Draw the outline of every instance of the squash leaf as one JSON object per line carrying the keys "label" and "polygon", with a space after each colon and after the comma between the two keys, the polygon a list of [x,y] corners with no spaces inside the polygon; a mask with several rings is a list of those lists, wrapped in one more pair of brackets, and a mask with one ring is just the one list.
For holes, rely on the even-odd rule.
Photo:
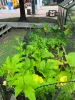
{"label": "squash leaf", "polygon": [[29,87],[29,86],[25,88],[24,91],[25,96],[29,98],[29,100],[36,100],[35,94],[35,90],[31,87]]}

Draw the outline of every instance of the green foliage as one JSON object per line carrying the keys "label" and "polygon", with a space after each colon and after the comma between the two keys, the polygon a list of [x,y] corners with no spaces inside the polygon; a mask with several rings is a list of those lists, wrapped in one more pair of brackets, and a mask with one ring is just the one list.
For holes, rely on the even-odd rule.
{"label": "green foliage", "polygon": [[62,88],[60,95],[59,93],[58,100],[73,100],[72,96],[73,90],[75,83],[68,83],[63,87]]}
{"label": "green foliage", "polygon": [[[36,100],[37,95],[40,95],[41,100],[46,100],[45,95],[46,95],[50,94],[52,98],[51,99],[55,96],[57,89],[61,88],[64,91],[66,91],[67,87],[67,82],[75,80],[75,53],[71,52],[73,53],[66,54],[65,49],[65,44],[66,46],[65,40],[66,42],[64,35],[68,35],[63,33],[64,34],[62,38],[62,34],[58,26],[53,26],[55,27],[49,28],[46,24],[42,27],[45,29],[38,29],[34,30],[30,36],[28,38],[31,40],[27,42],[29,43],[24,43],[27,44],[24,50],[23,48],[24,42],[20,41],[17,37],[18,45],[17,47],[13,47],[17,50],[17,54],[10,58],[10,57],[7,58],[5,64],[2,64],[4,65],[0,67],[0,76],[4,76],[4,80],[7,82],[6,87],[13,88],[15,93],[15,96],[17,96],[21,93],[22,93],[30,100]],[[71,87],[70,93],[72,93],[73,88],[75,88],[74,84],[72,89]],[[54,84],[50,87],[47,87],[51,85],[49,84]],[[65,93],[67,99],[67,97],[68,93]],[[49,37],[47,37],[47,36],[49,33]],[[52,35],[53,33],[53,37],[50,37]],[[43,33],[44,31],[45,35]],[[60,93],[63,94],[63,93],[64,92]],[[61,99],[60,99],[58,100],[63,100]],[[40,92],[39,90],[40,88]],[[61,98],[60,96],[59,98]]]}
{"label": "green foliage", "polygon": [[[65,49],[64,49],[68,40],[67,41],[67,37],[71,36],[72,33],[70,29],[71,27],[68,25],[64,25],[63,30],[63,32],[61,32],[61,30],[59,26],[57,25],[50,27],[49,28],[48,24],[43,24],[42,27],[44,28],[38,29],[37,30],[37,25],[36,27],[35,25],[36,29],[34,29],[34,30],[30,36],[29,39],[30,37],[32,41],[33,40],[32,44],[34,44],[34,43],[38,45],[39,48],[42,48],[40,47],[44,48],[48,48],[48,50],[52,52],[53,53],[55,53],[53,54],[57,56],[55,57],[59,57],[56,59],[60,58],[58,59],[62,59],[63,53],[65,53]],[[38,31],[39,30],[39,33]]]}
{"label": "green foliage", "polygon": [[13,46],[13,48],[17,50],[20,55],[22,55],[26,52],[23,50],[24,41],[23,43],[19,38],[19,37],[16,38],[17,44],[17,46]]}
{"label": "green foliage", "polygon": [[66,58],[67,62],[71,65],[69,66],[75,67],[75,53],[73,52],[69,53],[67,56],[66,54]]}

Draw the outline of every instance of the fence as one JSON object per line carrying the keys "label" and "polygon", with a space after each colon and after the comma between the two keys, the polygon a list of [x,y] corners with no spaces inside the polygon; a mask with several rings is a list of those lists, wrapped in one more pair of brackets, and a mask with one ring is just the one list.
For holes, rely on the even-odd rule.
{"label": "fence", "polygon": [[7,0],[0,0],[0,3],[3,5],[1,6],[6,6],[7,4]]}

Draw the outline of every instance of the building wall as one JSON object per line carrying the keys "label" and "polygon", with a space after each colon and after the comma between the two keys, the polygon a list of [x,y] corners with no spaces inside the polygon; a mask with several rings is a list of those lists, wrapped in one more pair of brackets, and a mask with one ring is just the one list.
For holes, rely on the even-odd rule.
{"label": "building wall", "polygon": [[42,1],[44,0],[37,0],[37,5],[36,3],[37,9],[41,9],[40,8],[42,5]]}

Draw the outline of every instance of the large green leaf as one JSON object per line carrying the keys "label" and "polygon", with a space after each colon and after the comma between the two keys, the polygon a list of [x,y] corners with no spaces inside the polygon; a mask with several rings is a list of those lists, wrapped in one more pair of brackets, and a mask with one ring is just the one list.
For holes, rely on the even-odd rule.
{"label": "large green leaf", "polygon": [[29,71],[27,71],[25,75],[24,73],[23,79],[24,77],[24,81],[26,85],[31,85],[32,83],[32,73],[31,75]]}
{"label": "large green leaf", "polygon": [[30,60],[27,56],[25,59],[25,64],[26,68],[29,68],[30,66]]}
{"label": "large green leaf", "polygon": [[8,57],[7,56],[6,63],[9,67],[11,65],[11,61],[10,57]]}
{"label": "large green leaf", "polygon": [[37,60],[39,61],[41,58],[40,51],[36,51],[33,55],[32,53],[32,57],[36,58],[34,59]]}
{"label": "large green leaf", "polygon": [[54,31],[55,30],[58,30],[60,28],[58,27],[60,26],[56,25],[52,27]]}
{"label": "large green leaf", "polygon": [[23,81],[25,85],[23,86],[30,86],[34,88],[36,88],[40,85],[38,83],[34,81],[34,77],[35,78],[33,73],[32,75],[29,71],[24,75],[23,80]]}
{"label": "large green leaf", "polygon": [[23,90],[26,98],[27,96],[29,99],[30,100],[36,100],[35,94],[35,90],[31,87],[27,87]]}
{"label": "large green leaf", "polygon": [[56,79],[52,77],[51,77],[47,79],[47,83],[51,84],[56,83]]}
{"label": "large green leaf", "polygon": [[33,41],[28,44],[30,45],[27,45],[26,52],[26,54],[30,54],[36,51],[37,51],[37,43]]}
{"label": "large green leaf", "polygon": [[66,59],[69,65],[73,67],[75,67],[75,52],[73,52],[69,53],[67,56],[66,54]]}
{"label": "large green leaf", "polygon": [[34,71],[35,61],[36,60],[32,59],[30,61],[30,72],[31,70],[34,74]]}
{"label": "large green leaf", "polygon": [[71,77],[71,73],[70,73],[66,71],[62,71],[57,75],[57,79],[59,79],[64,76],[67,76],[67,81],[69,81]]}
{"label": "large green leaf", "polygon": [[57,73],[53,70],[44,70],[44,73],[46,77],[54,77],[56,74]]}
{"label": "large green leaf", "polygon": [[53,49],[57,43],[57,42],[55,38],[50,38],[48,41],[48,45]]}
{"label": "large green leaf", "polygon": [[38,64],[37,69],[43,71],[45,67],[45,60],[41,60],[43,61],[39,61],[37,64],[37,66]]}
{"label": "large green leaf", "polygon": [[63,65],[63,63],[58,60],[50,59],[48,59],[46,64],[46,68],[49,69],[58,69],[59,67],[59,65]]}
{"label": "large green leaf", "polygon": [[18,86],[16,87],[15,88],[15,94],[16,98],[22,91],[22,88]]}
{"label": "large green leaf", "polygon": [[54,69],[55,63],[53,62],[47,62],[46,65],[46,69]]}
{"label": "large green leaf", "polygon": [[12,58],[12,63],[14,67],[14,64],[18,63],[20,60],[20,55],[19,54],[15,54]]}
{"label": "large green leaf", "polygon": [[41,50],[41,57],[44,58],[50,57],[53,58],[55,56],[45,48],[46,49]]}

